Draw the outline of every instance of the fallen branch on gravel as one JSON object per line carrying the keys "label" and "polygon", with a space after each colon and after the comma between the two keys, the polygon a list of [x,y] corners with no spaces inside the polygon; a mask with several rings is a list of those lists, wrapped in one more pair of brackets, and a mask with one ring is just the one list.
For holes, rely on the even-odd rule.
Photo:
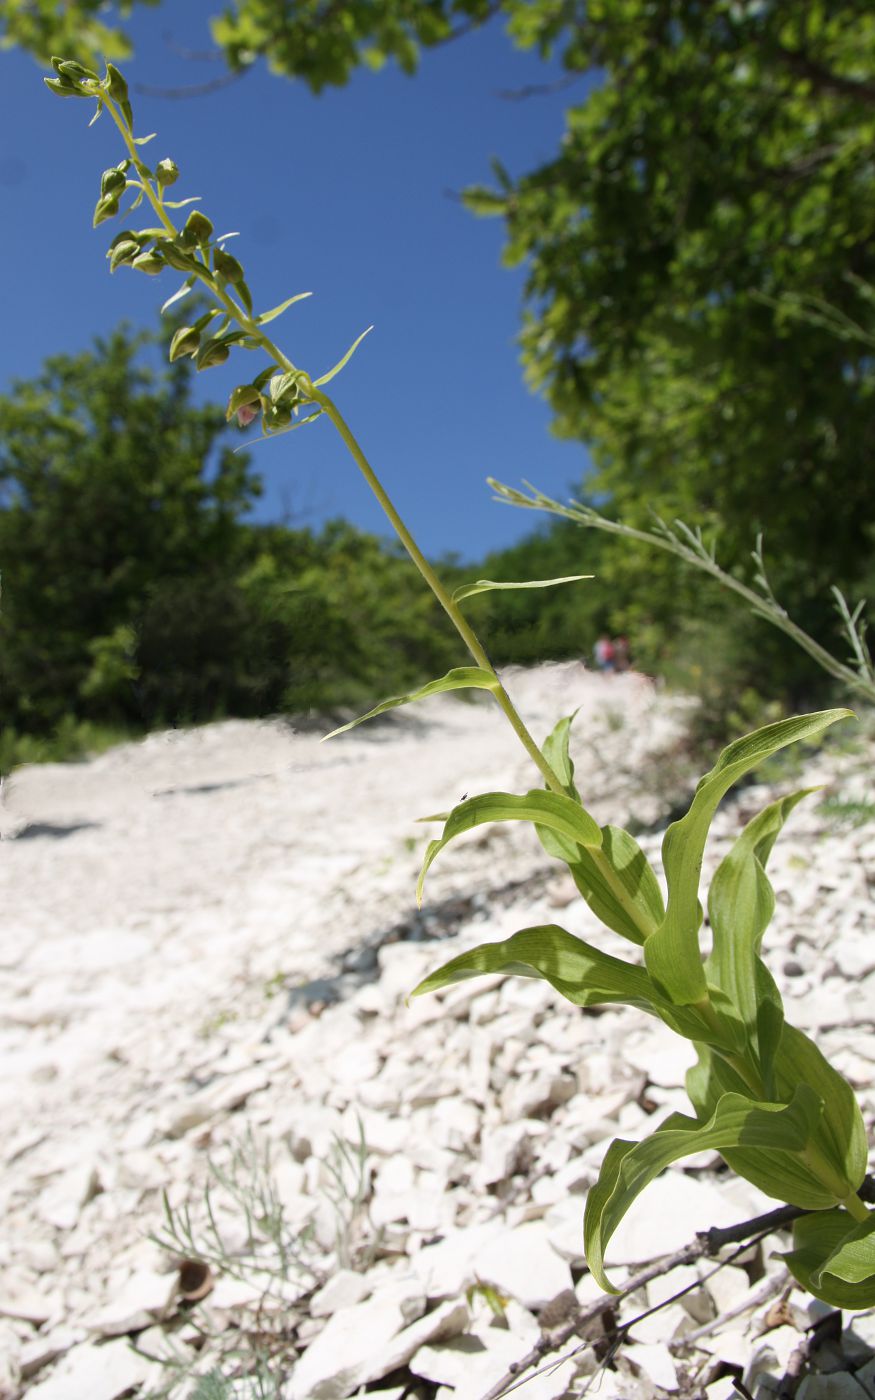
{"label": "fallen branch on gravel", "polygon": [[[730,1264],[749,1248],[807,1213],[799,1208],[784,1206],[729,1227],[711,1229],[698,1233],[695,1240],[671,1254],[656,1260],[632,1276],[618,1293],[608,1294],[576,1310],[557,1326],[544,1330],[540,1339],[522,1359],[511,1364],[507,1371],[481,1400],[499,1400],[522,1383],[526,1373],[564,1345],[574,1336],[583,1334],[607,1314],[611,1313],[619,1302],[655,1279],[704,1258],[714,1258],[726,1245],[739,1244],[738,1248],[715,1266],[714,1273]],[[607,1364],[629,1332],[646,1317],[675,1301],[707,1280],[701,1279],[686,1286],[662,1302],[614,1329],[603,1364]],[[869,1174],[860,1189],[861,1199],[875,1201],[875,1176]],[[588,1336],[582,1344],[568,1354],[573,1356],[584,1347],[594,1343]]]}

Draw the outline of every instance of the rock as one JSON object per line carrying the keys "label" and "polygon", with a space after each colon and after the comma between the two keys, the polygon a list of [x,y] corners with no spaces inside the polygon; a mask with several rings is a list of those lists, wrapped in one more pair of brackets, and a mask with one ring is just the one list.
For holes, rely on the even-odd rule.
{"label": "rock", "polygon": [[70,1400],[80,1396],[89,1400],[117,1400],[142,1382],[149,1373],[150,1363],[132,1350],[126,1341],[116,1340],[101,1345],[88,1343],[75,1347],[65,1355],[47,1378],[29,1389],[28,1400]]}
{"label": "rock", "polygon": [[447,1233],[445,1238],[438,1243],[424,1247],[413,1256],[412,1267],[427,1296],[433,1300],[458,1296],[476,1281],[475,1260],[480,1250],[500,1233],[502,1227],[498,1220]]}
{"label": "rock", "polygon": [[854,1374],[844,1371],[821,1375],[817,1374],[805,1376],[797,1392],[797,1400],[860,1400],[864,1390]]}
{"label": "rock", "polygon": [[40,1325],[44,1323],[51,1317],[57,1314],[62,1300],[57,1295],[49,1294],[34,1286],[23,1273],[14,1269],[6,1269],[0,1276],[0,1316],[18,1319]]}
{"label": "rock", "polygon": [[478,1249],[473,1261],[477,1276],[526,1306],[537,1310],[551,1301],[559,1294],[573,1286],[569,1266],[551,1246],[545,1226],[538,1220],[501,1233]]}
{"label": "rock", "polygon": [[312,1298],[309,1309],[311,1316],[316,1317],[330,1316],[341,1309],[353,1306],[361,1302],[368,1296],[370,1289],[363,1275],[341,1268]]}
{"label": "rock", "polygon": [[678,1378],[674,1361],[666,1346],[657,1344],[639,1344],[623,1345],[622,1352],[624,1357],[655,1385],[670,1392],[678,1390]]}
{"label": "rock", "polygon": [[341,1400],[362,1385],[381,1378],[409,1360],[416,1350],[429,1342],[461,1331],[467,1324],[468,1312],[464,1304],[448,1302],[405,1329],[401,1307],[389,1297],[381,1296],[335,1313],[317,1339],[308,1349],[293,1370],[288,1391],[289,1400]]}
{"label": "rock", "polygon": [[717,1187],[670,1169],[648,1186],[623,1219],[608,1246],[608,1264],[636,1264],[674,1251],[695,1238],[696,1232],[714,1226],[727,1226],[736,1222],[735,1211]]}
{"label": "rock", "polygon": [[177,1276],[142,1270],[128,1279],[111,1302],[83,1321],[88,1330],[104,1336],[119,1336],[130,1332],[142,1330],[166,1315],[177,1292]]}

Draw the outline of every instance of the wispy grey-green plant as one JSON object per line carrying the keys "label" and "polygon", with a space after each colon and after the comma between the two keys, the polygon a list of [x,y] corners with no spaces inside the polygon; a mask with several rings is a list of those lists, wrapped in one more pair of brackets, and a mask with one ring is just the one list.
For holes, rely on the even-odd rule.
{"label": "wispy grey-green plant", "polygon": [[582,804],[570,755],[571,718],[562,719],[541,747],[534,741],[461,608],[467,596],[496,587],[543,587],[570,579],[498,585],[481,579],[450,594],[420,550],[324,386],[345,366],[362,336],[330,371],[316,378],[296,366],[264,329],[304,294],[295,294],[269,311],[256,313],[242,265],[202,211],[190,212],[180,228],[172,216],[192,201],[167,199],[180,171],[169,157],[150,167],[141,153],[150,136],[136,137],[127,86],[119,70],[108,64],[103,78],[77,63],[54,60],[49,87],[60,96],[90,99],[115,122],[126,151],[123,161],[103,174],[94,219],[96,225],[115,217],[129,198],[131,211],[148,204],[155,223],[116,234],[109,249],[110,270],[125,266],[149,275],[178,271],[185,279],[166,307],[200,284],[214,303],[209,311],[173,334],[170,356],[191,356],[200,370],[224,363],[237,348],[262,352],[267,363],[231,393],[226,412],[244,425],[258,419],[267,437],[325,418],[332,423],[435,597],[448,614],[474,661],[409,694],[389,699],[361,719],[430,695],[465,687],[491,691],[545,784],[524,794],[492,792],[464,799],[442,818],[443,833],[427,847],[418,891],[432,863],[456,836],[486,822],[531,821],[547,853],[565,864],[592,913],[635,950],[629,958],[608,955],[555,924],[532,927],[457,957],[414,989],[416,996],[483,973],[512,973],[544,979],[575,1005],[628,1004],[662,1021],[697,1047],[698,1063],[686,1080],[695,1115],[673,1114],[646,1140],[613,1142],[587,1200],[584,1222],[585,1255],[594,1277],[610,1291],[604,1252],[622,1216],[648,1183],[672,1161],[704,1149],[720,1151],[730,1167],[771,1195],[803,1210],[786,1263],[799,1281],[830,1304],[857,1308],[875,1305],[875,1218],[859,1196],[867,1165],[866,1129],[851,1088],[810,1039],[786,1022],[779,990],[759,954],[776,902],[765,868],[776,838],[805,789],[771,803],[746,826],[715,872],[708,897],[713,949],[703,961],[700,940],[703,911],[699,896],[702,857],[713,815],[731,786],[777,751],[819,734],[851,713],[841,708],[773,723],[729,745],[699,784],[687,813],[667,830],[662,850],[665,891],[634,837],[615,826],[600,826]]}

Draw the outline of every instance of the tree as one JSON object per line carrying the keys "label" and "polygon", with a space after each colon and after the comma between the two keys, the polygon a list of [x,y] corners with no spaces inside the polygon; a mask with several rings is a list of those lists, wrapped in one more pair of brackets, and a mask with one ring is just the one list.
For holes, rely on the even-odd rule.
{"label": "tree", "polygon": [[34,732],[49,729],[66,713],[87,710],[99,716],[103,708],[138,720],[136,637],[158,579],[169,591],[194,578],[227,576],[241,557],[240,517],[260,491],[246,459],[221,442],[227,431],[223,413],[215,407],[195,408],[190,401],[191,369],[182,361],[156,372],[143,362],[143,352],[154,337],[121,327],[87,353],[50,357],[37,380],[14,383],[11,393],[0,398],[0,554],[3,588],[0,622],[0,721]]}
{"label": "tree", "polygon": [[[500,13],[514,43],[559,57],[583,95],[569,110],[561,150],[542,167],[512,181],[497,164],[495,186],[467,192],[469,207],[507,222],[507,261],[528,266],[522,350],[529,383],[552,404],[557,432],[589,443],[597,469],[584,486],[591,499],[637,524],[652,509],[714,529],[724,565],[737,567],[762,529],[776,586],[806,629],[823,638],[834,629],[827,584],[853,594],[870,579],[875,506],[873,470],[875,369],[869,345],[835,333],[836,321],[871,322],[870,290],[875,283],[875,195],[871,153],[875,139],[875,11],[863,0],[582,0],[559,7],[545,0],[387,0],[237,0],[212,26],[232,68],[243,69],[264,54],[275,71],[305,80],[314,90],[345,80],[356,65],[393,59],[411,71],[420,52]],[[621,602],[644,576],[664,634],[682,623],[675,577],[654,561],[609,550],[609,577]],[[31,6],[0,5],[10,38]],[[832,324],[798,311],[814,304],[831,308]],[[90,18],[96,7],[80,0],[79,13]]]}

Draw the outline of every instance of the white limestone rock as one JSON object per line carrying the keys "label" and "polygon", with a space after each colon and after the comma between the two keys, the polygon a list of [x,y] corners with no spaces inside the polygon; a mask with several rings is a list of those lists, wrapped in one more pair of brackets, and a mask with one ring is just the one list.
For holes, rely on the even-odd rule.
{"label": "white limestone rock", "polygon": [[550,1244],[546,1228],[541,1221],[533,1221],[513,1229],[504,1231],[478,1249],[473,1261],[477,1276],[526,1306],[536,1310],[544,1306],[559,1294],[573,1286],[570,1268]]}
{"label": "white limestone rock", "polygon": [[150,1363],[131,1349],[126,1340],[115,1340],[104,1344],[86,1343],[68,1351],[47,1377],[28,1390],[28,1400],[68,1400],[80,1396],[89,1400],[116,1400],[143,1382],[150,1370]]}

